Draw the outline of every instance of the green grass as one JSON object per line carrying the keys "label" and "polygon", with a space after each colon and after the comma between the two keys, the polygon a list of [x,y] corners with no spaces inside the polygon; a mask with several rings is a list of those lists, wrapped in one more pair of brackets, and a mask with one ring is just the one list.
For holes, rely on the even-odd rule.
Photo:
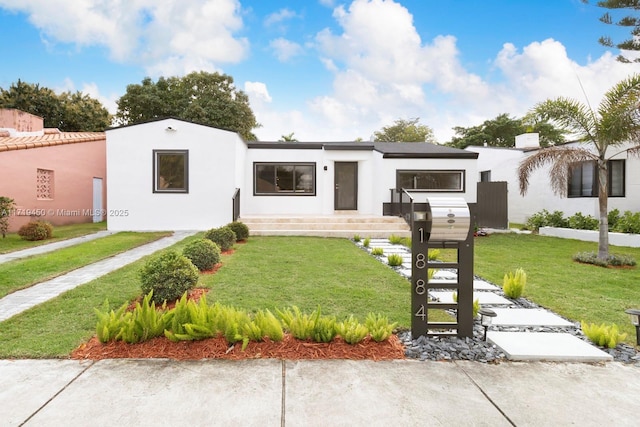
{"label": "green grass", "polygon": [[16,233],[8,233],[4,239],[0,236],[0,254],[21,250],[54,242],[82,236],[104,230],[106,230],[106,222],[98,223],[87,223],[62,226],[54,226],[53,237],[50,239],[38,241],[30,241],[24,240]]}
{"label": "green grass", "polygon": [[[623,332],[627,333],[626,343],[635,344],[635,330],[624,312],[627,308],[640,306],[640,272],[639,268],[627,269],[609,269],[572,261],[572,257],[576,252],[597,251],[597,243],[532,235],[502,234],[494,234],[488,237],[475,238],[475,274],[501,286],[503,281],[504,274],[522,267],[527,274],[527,283],[523,296],[573,321],[585,321],[589,323],[598,323],[617,324]],[[623,248],[611,246],[609,252],[629,254],[640,261],[640,248]]]}
{"label": "green grass", "polygon": [[246,244],[236,246],[236,253],[222,260],[224,266],[214,275],[204,275],[200,282],[211,289],[209,300],[253,311],[264,308],[275,309],[295,305],[305,312],[310,312],[320,305],[323,313],[344,317],[352,314],[363,321],[369,312],[380,313],[388,316],[390,320],[408,328],[410,324],[410,283],[395,272],[381,263],[346,239],[303,237],[251,237]]}
{"label": "green grass", "polygon": [[[236,245],[236,253],[222,256],[223,267],[214,275],[201,274],[200,284],[211,288],[208,299],[252,311],[263,308],[285,308],[295,304],[308,313],[320,305],[324,313],[344,317],[351,314],[363,320],[368,312],[381,313],[404,328],[410,325],[410,286],[407,280],[345,239],[282,237],[251,237],[246,244]],[[584,320],[590,323],[615,323],[628,334],[626,342],[633,343],[636,335],[623,310],[640,303],[640,274],[637,269],[608,269],[574,263],[570,257],[576,252],[595,249],[595,243],[583,242],[533,235],[496,234],[476,239],[475,273],[495,283],[501,284],[504,273],[522,266],[528,274],[528,281],[524,296],[572,320]],[[93,309],[108,299],[114,308],[140,295],[138,273],[146,258],[68,292],[50,301],[16,316],[0,324],[0,358],[21,357],[66,357],[74,348],[94,335],[96,318]],[[640,249],[611,247],[613,252],[625,252],[640,260]],[[173,248],[180,250],[197,235],[176,244]]]}
{"label": "green grass", "polygon": [[144,233],[122,232],[116,234],[47,253],[0,264],[0,298],[8,294],[63,274],[83,266],[90,264],[168,235],[166,232]]}
{"label": "green grass", "polygon": [[[66,292],[47,302],[30,309],[0,323],[0,358],[67,358],[72,350],[95,334],[96,317],[93,308],[101,307],[106,299],[110,302],[111,307],[116,308],[140,295],[141,291],[138,275],[143,265],[152,255],[150,255],[93,281]],[[196,237],[189,237],[171,247],[180,251],[189,242]]]}

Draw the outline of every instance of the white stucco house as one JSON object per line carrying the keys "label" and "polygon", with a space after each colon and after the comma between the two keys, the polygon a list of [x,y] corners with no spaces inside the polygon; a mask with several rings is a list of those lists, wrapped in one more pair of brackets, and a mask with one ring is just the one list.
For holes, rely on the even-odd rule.
{"label": "white stucco house", "polygon": [[331,215],[348,212],[358,215],[382,215],[391,200],[391,188],[406,188],[411,190],[417,202],[425,201],[428,195],[457,196],[470,203],[476,203],[477,153],[426,143],[318,142],[245,142],[237,133],[170,118],[106,130],[108,229],[116,230],[203,230],[228,224],[238,213],[233,211],[240,206],[240,216],[279,215]]}
{"label": "white stucco house", "polygon": [[[572,167],[567,197],[562,198],[554,194],[550,185],[548,167],[542,168],[534,172],[530,179],[528,193],[524,196],[520,195],[517,170],[521,161],[540,149],[537,133],[518,135],[514,148],[468,146],[467,150],[478,153],[478,181],[505,181],[508,186],[508,209],[510,222],[524,223],[530,215],[545,209],[550,212],[561,211],[568,217],[578,212],[598,218],[599,214],[595,165],[592,161]],[[628,155],[624,150],[631,145],[627,144],[609,149],[607,156],[609,160],[609,210],[618,209],[622,212],[629,210],[633,212],[640,211],[640,158]],[[576,142],[572,142],[565,145],[576,146],[582,145]],[[590,147],[587,143],[584,147]]]}

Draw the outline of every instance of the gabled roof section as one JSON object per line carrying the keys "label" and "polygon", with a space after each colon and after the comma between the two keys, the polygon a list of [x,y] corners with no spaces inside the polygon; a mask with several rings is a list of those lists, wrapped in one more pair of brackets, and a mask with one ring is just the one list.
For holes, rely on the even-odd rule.
{"label": "gabled roof section", "polygon": [[0,135],[0,152],[28,149],[69,144],[72,144],[105,140],[106,137],[104,132],[61,132],[57,130],[46,129],[43,135],[33,136],[19,136],[13,137]]}
{"label": "gabled roof section", "polygon": [[185,123],[190,124],[206,127],[223,131],[235,133],[242,139],[239,133],[229,129],[211,126],[211,125],[188,120],[172,116],[168,116],[166,117],[161,117],[155,118],[140,122],[129,124],[110,127],[106,129],[107,131],[120,129],[142,125],[147,124],[169,120],[173,120]]}

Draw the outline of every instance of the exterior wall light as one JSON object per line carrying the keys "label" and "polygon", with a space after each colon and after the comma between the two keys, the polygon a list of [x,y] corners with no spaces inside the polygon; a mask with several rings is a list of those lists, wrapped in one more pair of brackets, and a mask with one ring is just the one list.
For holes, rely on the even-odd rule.
{"label": "exterior wall light", "polygon": [[497,316],[496,312],[490,309],[486,308],[482,308],[478,310],[478,314],[480,314],[481,318],[481,324],[484,328],[484,332],[483,341],[486,341],[487,337],[487,332],[488,328],[492,323],[492,318]]}
{"label": "exterior wall light", "polygon": [[636,330],[636,339],[637,345],[640,345],[640,309],[628,309],[624,311],[630,316],[632,324],[635,326]]}

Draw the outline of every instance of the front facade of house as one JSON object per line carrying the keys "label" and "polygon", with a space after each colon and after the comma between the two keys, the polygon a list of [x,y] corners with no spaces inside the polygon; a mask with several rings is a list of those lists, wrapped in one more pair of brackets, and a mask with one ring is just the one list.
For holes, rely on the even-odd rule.
{"label": "front facade of house", "polygon": [[225,225],[233,219],[233,196],[239,197],[241,216],[316,216],[347,212],[359,215],[383,215],[384,205],[390,202],[392,188],[410,188],[418,203],[430,195],[463,197],[468,203],[476,203],[476,153],[423,143],[366,143],[245,142],[236,133],[174,119],[164,119],[157,121],[107,130],[107,172],[109,176],[108,199],[109,210],[108,225],[109,230],[203,230]]}
{"label": "front facade of house", "polygon": [[[529,216],[544,209],[550,212],[562,211],[565,217],[580,213],[598,218],[599,214],[596,168],[594,162],[587,162],[573,167],[570,173],[570,181],[568,189],[568,197],[561,197],[553,193],[549,180],[549,167],[540,168],[530,176],[529,188],[525,196],[520,195],[517,170],[522,160],[539,150],[535,137],[532,144],[517,143],[515,148],[481,147],[468,147],[467,149],[478,153],[478,180],[503,181],[508,182],[508,205],[510,222],[525,223]],[[609,195],[608,206],[609,210],[618,209],[621,213],[628,210],[635,212],[640,211],[640,158],[629,156],[624,150],[631,144],[624,144],[618,147],[610,148],[607,153],[609,174]],[[580,143],[569,143],[568,146],[580,146]]]}
{"label": "front facade of house", "polygon": [[3,108],[0,112],[0,195],[14,199],[16,206],[9,219],[9,231],[16,231],[31,220],[46,220],[55,225],[62,225],[86,222],[98,222],[106,218],[106,138],[104,132],[61,132],[56,129],[44,129],[42,118],[21,111]]}

